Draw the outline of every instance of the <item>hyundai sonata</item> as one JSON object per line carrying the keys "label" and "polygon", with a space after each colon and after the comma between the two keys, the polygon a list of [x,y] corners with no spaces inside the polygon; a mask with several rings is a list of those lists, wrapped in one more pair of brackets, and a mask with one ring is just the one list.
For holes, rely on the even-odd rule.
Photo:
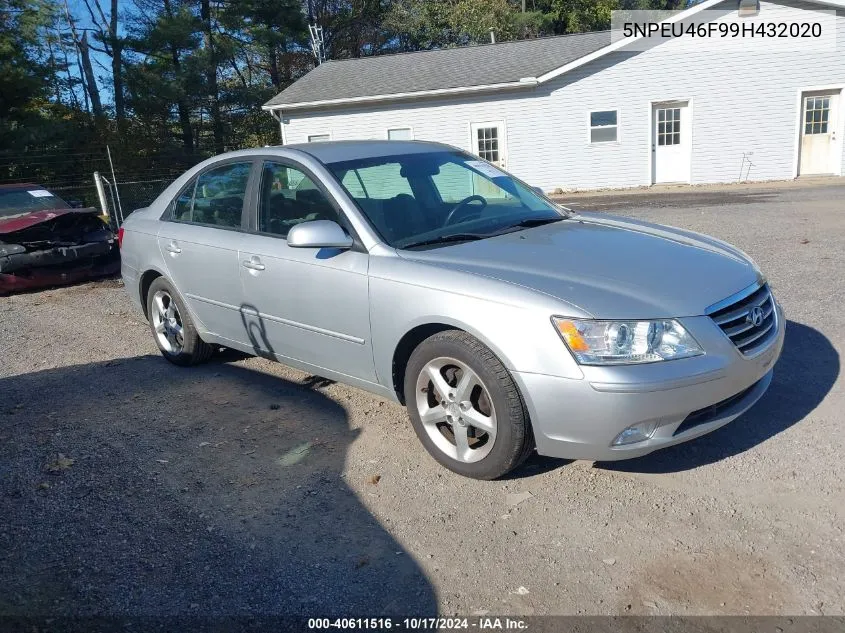
{"label": "hyundai sonata", "polygon": [[132,213],[120,232],[123,280],[133,302],[149,321],[153,336],[165,359],[182,366],[206,361],[217,345],[265,357],[404,403],[419,440],[438,462],[464,476],[488,479],[508,473],[532,452],[571,459],[610,460],[632,458],[703,435],[730,422],[754,404],[768,388],[784,337],[784,317],[760,270],[744,252],[714,238],[635,220],[568,211],[496,166],[449,146],[424,142],[353,141],[296,145],[231,152],[203,162],[175,181],[149,207]]}

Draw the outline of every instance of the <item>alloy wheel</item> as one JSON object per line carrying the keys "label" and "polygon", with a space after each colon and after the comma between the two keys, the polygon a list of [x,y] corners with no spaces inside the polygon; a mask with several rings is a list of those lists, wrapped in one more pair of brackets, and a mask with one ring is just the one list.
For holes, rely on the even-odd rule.
{"label": "alloy wheel", "polygon": [[177,355],[183,351],[184,345],[184,337],[182,320],[178,309],[171,295],[163,290],[158,290],[153,297],[152,321],[157,340],[162,348],[169,353]]}
{"label": "alloy wheel", "polygon": [[438,449],[455,460],[467,463],[480,461],[489,454],[495,441],[497,429],[497,418],[488,390],[479,376],[466,364],[454,358],[440,357],[429,361],[420,372],[416,386],[416,404],[420,419],[429,437]]}

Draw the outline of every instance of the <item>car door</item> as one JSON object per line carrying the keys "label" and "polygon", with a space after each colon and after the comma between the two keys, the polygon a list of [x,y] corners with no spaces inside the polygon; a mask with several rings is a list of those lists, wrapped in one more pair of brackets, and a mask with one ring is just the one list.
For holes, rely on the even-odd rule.
{"label": "car door", "polygon": [[240,281],[238,252],[243,236],[244,211],[253,160],[240,158],[218,163],[202,172],[183,189],[171,205],[168,217],[159,230],[158,242],[169,276],[195,316],[206,330],[222,338],[243,342],[247,340],[241,323],[240,308],[242,301],[242,289]]}
{"label": "car door", "polygon": [[253,197],[252,230],[245,234],[240,251],[240,274],[245,301],[244,327],[257,354],[296,360],[370,382],[376,381],[371,344],[368,297],[368,254],[360,245],[348,250],[289,247],[285,239],[291,226],[310,220],[333,220],[351,231],[336,203],[317,179],[305,167],[286,159],[267,159],[261,165],[258,183]]}

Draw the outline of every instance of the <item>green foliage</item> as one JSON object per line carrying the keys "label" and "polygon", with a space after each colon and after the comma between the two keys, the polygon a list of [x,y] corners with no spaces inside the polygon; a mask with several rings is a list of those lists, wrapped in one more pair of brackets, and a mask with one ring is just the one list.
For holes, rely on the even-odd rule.
{"label": "green foliage", "polygon": [[497,41],[520,39],[540,34],[542,23],[542,14],[538,12],[524,13],[516,11],[513,5],[506,0],[458,0],[453,3],[450,18],[450,26],[454,33],[458,33],[461,40],[465,39],[469,42],[479,43],[490,41],[490,31],[494,31]]}
{"label": "green foliage", "polygon": [[50,81],[56,70],[54,62],[50,59],[48,47],[43,45],[54,38],[49,31],[55,19],[54,7],[47,0],[0,0],[0,140],[5,144],[27,134],[26,127],[33,125],[45,115],[45,105],[51,91]]}
{"label": "green foliage", "polygon": [[396,0],[385,19],[385,28],[395,33],[402,50],[424,50],[434,48],[491,42],[491,29],[498,42],[537,36],[549,31],[551,25],[548,15],[538,11],[521,12],[511,0]]}
{"label": "green foliage", "polygon": [[[140,174],[180,169],[218,151],[278,143],[278,124],[260,108],[265,101],[314,67],[306,24],[313,22],[323,27],[326,54],[333,59],[487,43],[494,32],[497,42],[608,28],[613,9],[682,8],[684,0],[523,0],[87,0],[70,4],[71,15],[65,16],[63,0],[0,0],[0,157],[30,151],[87,155],[99,153],[108,143],[121,171]],[[89,39],[97,77],[91,86],[80,72],[81,31],[75,25],[94,22],[96,29]],[[33,165],[9,160],[0,166],[0,179],[50,179]],[[56,179],[90,179],[90,165],[68,161],[61,168],[51,167]],[[94,117],[92,104],[99,95],[106,115]],[[126,114],[115,122],[113,114],[122,107]]]}

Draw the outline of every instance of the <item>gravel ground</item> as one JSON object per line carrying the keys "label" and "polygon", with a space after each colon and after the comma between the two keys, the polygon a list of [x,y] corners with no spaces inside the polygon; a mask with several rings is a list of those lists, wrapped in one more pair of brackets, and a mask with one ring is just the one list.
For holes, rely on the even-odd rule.
{"label": "gravel ground", "polygon": [[845,402],[838,350],[845,346],[845,240],[844,185],[788,188],[573,197],[571,206],[626,214],[709,233],[734,243],[753,256],[767,273],[789,319],[785,350],[769,393],[745,416],[707,437],[633,461],[602,464],[534,458],[505,481],[483,482],[463,479],[439,467],[419,446],[402,408],[361,392],[268,362],[225,352],[203,367],[180,370],[158,356],[147,326],[133,313],[118,281],[106,281],[0,299],[0,615],[70,615],[421,614],[845,614],[844,494]]}

